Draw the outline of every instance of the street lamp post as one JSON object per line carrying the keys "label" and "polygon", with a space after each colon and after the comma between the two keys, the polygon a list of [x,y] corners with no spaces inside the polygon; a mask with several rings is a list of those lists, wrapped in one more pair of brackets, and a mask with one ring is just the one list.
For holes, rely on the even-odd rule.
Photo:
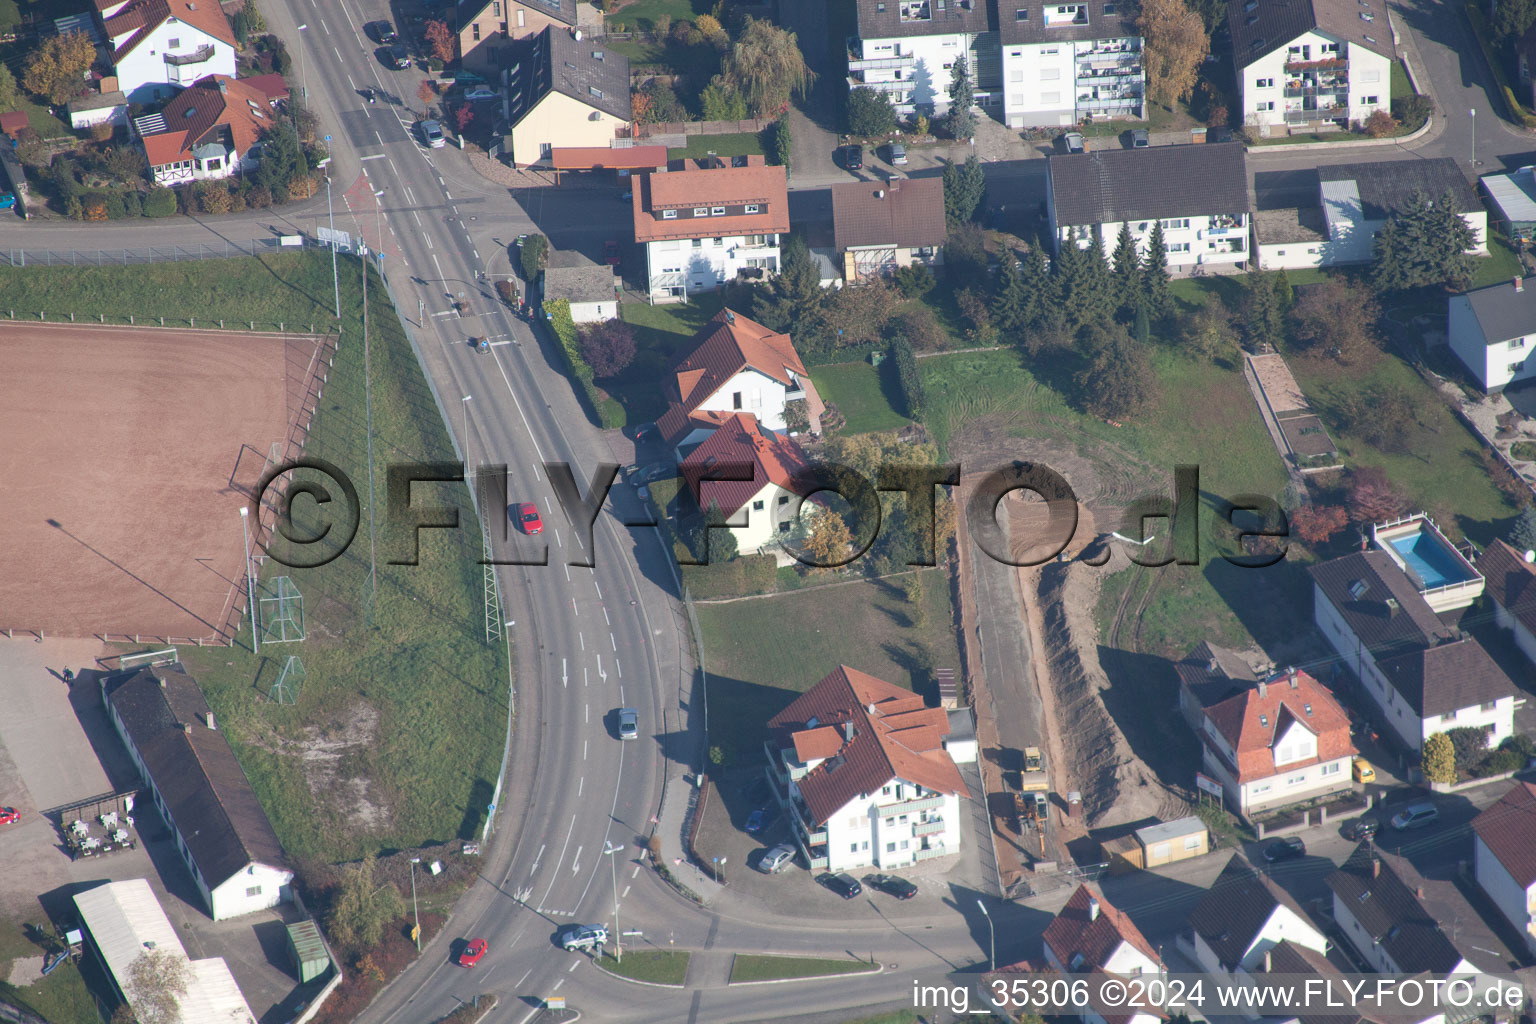
{"label": "street lamp post", "polygon": [[382,263],[384,252],[382,245],[382,221],[381,217],[382,209],[381,197],[385,194],[386,190],[382,189],[373,193],[375,197],[377,259]]}
{"label": "street lamp post", "polygon": [[297,30],[300,34],[299,41],[299,45],[301,60],[301,97],[303,102],[307,105],[307,64],[305,58],[305,51],[304,38],[302,34],[307,28],[307,24],[301,24],[297,26]]}
{"label": "street lamp post", "polygon": [[1475,108],[1469,108],[1469,114],[1471,121],[1471,159],[1473,166],[1477,166],[1476,149],[1476,116],[1477,112]]}
{"label": "street lamp post", "polygon": [[991,917],[985,905],[981,899],[977,899],[977,905],[988,921],[990,941],[989,972],[995,969],[995,928]]}
{"label": "street lamp post", "polygon": [[613,890],[614,939],[615,959],[617,963],[622,963],[622,933],[620,929],[618,905],[618,892],[616,882],[616,856],[623,848],[605,840],[604,854],[609,857]]}
{"label": "street lamp post", "polygon": [[334,227],[334,218],[332,204],[331,181],[327,168],[332,159],[328,157],[318,162],[316,167],[326,171],[327,201],[328,217],[330,228],[330,247],[332,255],[333,269],[333,284],[336,318],[340,318],[339,295],[339,278],[337,269],[336,242]]}
{"label": "street lamp post", "polygon": [[464,447],[466,471],[473,475],[470,466],[471,459],[470,438],[468,423],[468,403],[472,400],[472,395],[463,395],[461,402],[463,410],[464,440]]}
{"label": "street lamp post", "polygon": [[416,886],[414,878],[415,866],[420,863],[420,858],[414,857],[410,859],[413,913],[414,923],[413,935],[418,953],[421,951],[419,919],[419,914],[417,901]]}
{"label": "street lamp post", "polygon": [[254,600],[254,587],[252,573],[248,524],[249,508],[243,505],[240,510],[245,549],[245,570],[248,598],[248,608],[251,618],[253,653],[259,655],[259,643],[256,606]]}

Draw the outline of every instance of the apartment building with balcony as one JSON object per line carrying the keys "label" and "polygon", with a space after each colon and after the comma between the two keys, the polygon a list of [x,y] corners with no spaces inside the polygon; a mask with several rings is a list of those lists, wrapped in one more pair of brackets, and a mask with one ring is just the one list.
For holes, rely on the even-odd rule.
{"label": "apartment building with balcony", "polygon": [[942,743],[950,728],[947,714],[941,708],[928,708],[921,696],[847,666],[840,666],[768,722],[770,738],[765,745],[769,778],[792,823],[794,838],[813,870],[838,871],[873,866],[889,870],[960,852],[961,843],[961,801],[969,795],[958,769]]}
{"label": "apartment building with balcony", "polygon": [[1088,119],[1144,117],[1145,74],[1143,64],[1143,41],[1135,26],[1136,5],[1128,0],[1083,0],[1068,4],[1033,0],[997,0],[1003,83],[1003,119],[1009,127],[1066,126]]}
{"label": "apartment building with balcony", "polygon": [[1274,132],[1341,129],[1364,122],[1376,110],[1390,110],[1393,37],[1385,0],[1228,0],[1228,15],[1236,76],[1241,91],[1243,123],[1265,138]]}
{"label": "apartment building with balcony", "polygon": [[1047,213],[1058,253],[1065,243],[1087,248],[1095,231],[1102,235],[1107,249],[1113,250],[1123,223],[1128,226],[1140,253],[1145,254],[1154,224],[1161,223],[1169,270],[1177,274],[1199,270],[1220,272],[1243,269],[1249,257],[1250,216],[1244,146],[1234,143],[1170,146],[1049,156],[1047,163]]}
{"label": "apartment building with balcony", "polygon": [[149,104],[169,97],[209,75],[236,77],[236,40],[232,29],[217,0],[95,0],[95,6],[107,44],[119,89],[131,103]]}
{"label": "apartment building with balcony", "polygon": [[999,106],[1001,77],[998,34],[990,23],[987,0],[857,0],[857,36],[849,40],[848,88],[866,87],[888,95],[899,114],[941,114],[947,111],[952,70],[957,59],[965,56],[978,107],[991,108]]}

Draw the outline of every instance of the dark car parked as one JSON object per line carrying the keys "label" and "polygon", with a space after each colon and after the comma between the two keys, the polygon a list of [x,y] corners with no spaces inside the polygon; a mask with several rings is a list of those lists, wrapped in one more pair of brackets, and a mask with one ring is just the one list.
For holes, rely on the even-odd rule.
{"label": "dark car parked", "polygon": [[845,873],[827,874],[820,876],[818,882],[846,900],[854,899],[862,893],[862,886],[857,880]]}
{"label": "dark car parked", "polygon": [[398,70],[407,69],[412,65],[407,50],[403,44],[397,42],[389,46],[388,51],[389,60],[392,66]]}
{"label": "dark car parked", "polygon": [[398,37],[391,23],[385,19],[369,23],[368,31],[372,38],[381,45],[390,45],[398,42]]}
{"label": "dark car parked", "polygon": [[1304,857],[1306,853],[1306,848],[1304,843],[1300,838],[1292,836],[1278,839],[1266,846],[1263,851],[1263,856],[1266,862],[1273,863]]}
{"label": "dark car parked", "polygon": [[910,899],[917,895],[918,889],[916,885],[898,876],[883,874],[874,874],[865,877],[864,881],[871,887],[901,900]]}
{"label": "dark car parked", "polygon": [[862,170],[864,159],[863,146],[856,144],[851,144],[843,147],[842,156],[845,169],[852,171]]}
{"label": "dark car parked", "polygon": [[1344,837],[1356,842],[1375,837],[1379,829],[1379,822],[1373,819],[1359,818],[1346,823],[1343,829]]}

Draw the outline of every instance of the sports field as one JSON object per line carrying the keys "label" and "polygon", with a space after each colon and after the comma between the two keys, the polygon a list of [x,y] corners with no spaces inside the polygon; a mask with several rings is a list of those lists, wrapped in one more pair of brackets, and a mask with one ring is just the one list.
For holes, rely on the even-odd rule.
{"label": "sports field", "polygon": [[283,458],[292,458],[307,422],[325,339],[318,336],[5,321],[0,327],[0,358],[8,395],[0,407],[0,477],[5,497],[0,513],[0,628],[79,636],[100,635],[219,642],[228,640],[241,587],[244,546],[239,509],[247,504],[275,443]]}

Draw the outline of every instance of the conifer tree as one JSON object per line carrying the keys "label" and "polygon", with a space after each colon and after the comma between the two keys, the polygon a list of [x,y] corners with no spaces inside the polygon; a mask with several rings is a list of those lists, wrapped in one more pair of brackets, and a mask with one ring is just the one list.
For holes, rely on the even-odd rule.
{"label": "conifer tree", "polygon": [[1123,222],[1114,252],[1113,271],[1118,314],[1129,315],[1142,304],[1141,268],[1139,255],[1128,223]]}
{"label": "conifer tree", "polygon": [[1146,306],[1150,317],[1159,318],[1165,316],[1169,311],[1170,302],[1169,285],[1170,276],[1167,267],[1167,251],[1163,232],[1159,221],[1154,221],[1147,248],[1142,264],[1142,285]]}

